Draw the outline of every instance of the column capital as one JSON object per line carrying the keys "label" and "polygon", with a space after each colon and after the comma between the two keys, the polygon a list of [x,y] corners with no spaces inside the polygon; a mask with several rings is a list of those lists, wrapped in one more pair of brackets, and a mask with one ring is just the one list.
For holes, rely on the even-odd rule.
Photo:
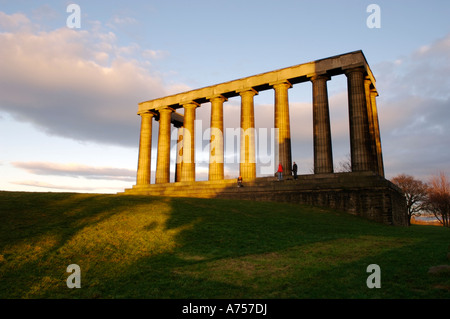
{"label": "column capital", "polygon": [[173,113],[175,110],[169,107],[163,107],[156,110],[158,112],[155,112],[155,120],[159,122],[162,114]]}
{"label": "column capital", "polygon": [[365,84],[366,85],[367,85],[370,90],[372,85],[373,88],[373,86],[372,81],[367,75],[364,80]]}
{"label": "column capital", "polygon": [[312,83],[313,82],[317,80],[323,80],[327,81],[331,80],[331,76],[327,74],[315,74],[311,76],[310,75],[309,79]]}
{"label": "column capital", "polygon": [[290,88],[292,88],[292,84],[287,80],[282,80],[278,81],[269,83],[269,85],[276,89],[280,87],[287,86],[288,90]]}
{"label": "column capital", "polygon": [[229,101],[227,100],[229,99],[224,96],[220,94],[216,94],[218,95],[213,95],[205,98],[208,99],[211,103],[213,100],[217,100],[224,101],[222,102]]}
{"label": "column capital", "polygon": [[366,73],[366,71],[364,67],[355,67],[353,68],[345,69],[344,71],[345,75],[347,75],[355,72]]}
{"label": "column capital", "polygon": [[154,116],[157,114],[153,111],[149,110],[144,110],[146,111],[141,111],[137,113],[140,116]]}
{"label": "column capital", "polygon": [[181,104],[183,108],[195,108],[200,106],[200,104],[194,101],[187,101],[189,102],[184,102]]}
{"label": "column capital", "polygon": [[365,80],[365,85],[367,85],[368,91],[371,92],[372,90],[377,91],[375,85],[372,80],[369,76],[365,76],[364,82]]}
{"label": "column capital", "polygon": [[236,94],[237,93],[242,96],[243,95],[250,94],[251,92],[252,96],[257,95],[258,95],[258,91],[254,90],[256,89],[250,88],[245,88],[247,89],[236,90]]}
{"label": "column capital", "polygon": [[166,107],[158,109],[159,114],[160,113],[164,111],[165,112],[170,111],[168,112],[172,112],[176,111],[172,108],[168,107]]}

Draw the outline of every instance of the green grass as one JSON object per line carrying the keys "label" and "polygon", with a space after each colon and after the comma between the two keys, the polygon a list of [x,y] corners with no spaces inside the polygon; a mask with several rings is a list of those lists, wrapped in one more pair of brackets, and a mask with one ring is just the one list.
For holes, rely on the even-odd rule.
{"label": "green grass", "polygon": [[[450,229],[432,226],[393,227],[379,224],[336,211],[298,205],[262,202],[87,194],[0,192],[0,298],[345,298],[450,298],[450,273],[429,274],[428,269],[433,266],[450,264],[447,257],[450,241]],[[81,268],[81,289],[69,289],[65,282],[70,274],[65,271],[69,264],[78,264]],[[381,268],[381,288],[368,289],[366,267],[371,264],[378,264]]]}

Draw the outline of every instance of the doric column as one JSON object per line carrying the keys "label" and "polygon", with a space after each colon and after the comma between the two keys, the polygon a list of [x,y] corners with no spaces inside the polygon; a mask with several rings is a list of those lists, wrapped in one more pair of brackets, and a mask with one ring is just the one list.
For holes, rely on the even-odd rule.
{"label": "doric column", "polygon": [[150,112],[143,112],[145,113],[140,113],[141,119],[140,139],[139,148],[138,168],[137,173],[137,185],[146,185],[150,184],[151,160],[152,129],[152,121],[154,114]]}
{"label": "doric column", "polygon": [[159,122],[158,150],[157,159],[157,163],[155,183],[157,184],[170,182],[170,154],[171,132],[171,116],[173,109],[167,107],[159,110],[160,117]]}
{"label": "doric column", "polygon": [[241,126],[240,149],[240,174],[244,180],[251,180],[256,178],[256,167],[255,144],[255,135],[254,112],[254,103],[253,99],[254,95],[258,94],[256,90],[252,89],[237,92],[241,95]]}
{"label": "doric column", "polygon": [[365,69],[361,68],[354,68],[346,71],[348,90],[349,114],[350,138],[352,171],[369,171],[373,169],[373,164],[371,154],[371,148],[367,109],[365,89],[364,78]]}
{"label": "doric column", "polygon": [[332,144],[331,135],[329,108],[327,86],[327,81],[331,79],[329,76],[321,75],[311,77],[313,89],[313,127],[314,159],[314,174],[329,173],[333,172]]}
{"label": "doric column", "polygon": [[184,111],[184,120],[183,143],[183,152],[182,175],[182,182],[190,182],[195,181],[195,143],[194,145],[195,137],[194,127],[195,119],[195,109],[200,105],[194,102],[190,102],[183,105]]}
{"label": "doric column", "polygon": [[276,168],[280,162],[283,167],[283,175],[287,176],[291,176],[292,166],[291,140],[290,129],[289,103],[288,100],[288,89],[293,86],[286,80],[278,83],[273,84],[273,88],[275,91],[274,123],[274,126],[278,133],[278,137],[277,141],[278,147],[278,160],[276,163]]}
{"label": "doric column", "polygon": [[375,138],[376,148],[378,172],[380,176],[384,177],[384,166],[382,152],[381,141],[379,125],[377,109],[376,98],[378,94],[376,90],[372,89],[370,92],[371,104],[372,108],[373,120],[374,124]]}
{"label": "doric column", "polygon": [[209,180],[220,180],[224,179],[224,148],[223,125],[223,104],[227,99],[221,95],[211,98],[211,130],[210,149],[209,172]]}
{"label": "doric column", "polygon": [[375,127],[373,113],[372,103],[370,94],[371,86],[372,82],[369,77],[366,77],[364,83],[365,86],[366,102],[368,118],[368,124],[370,141],[371,151],[371,163],[372,167],[371,170],[378,173],[378,166],[377,153],[376,144]]}
{"label": "doric column", "polygon": [[183,149],[183,134],[184,128],[185,127],[181,126],[177,128],[177,147],[176,152],[177,152],[176,156],[175,171],[175,182],[180,182],[182,178],[181,179],[182,173],[182,169]]}

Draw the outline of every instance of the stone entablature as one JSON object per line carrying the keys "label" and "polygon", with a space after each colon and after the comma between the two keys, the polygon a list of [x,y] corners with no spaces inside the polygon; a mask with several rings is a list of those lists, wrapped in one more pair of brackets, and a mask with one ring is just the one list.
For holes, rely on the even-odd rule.
{"label": "stone entablature", "polygon": [[362,51],[356,51],[348,53],[289,67],[235,80],[168,96],[152,100],[139,103],[138,110],[138,114],[151,110],[158,110],[165,107],[170,107],[174,109],[180,108],[186,103],[193,101],[200,104],[209,102],[209,98],[222,95],[227,98],[239,96],[238,92],[252,88],[258,92],[271,89],[274,83],[287,81],[293,85],[298,83],[310,81],[311,78],[318,75],[326,75],[333,76],[343,74],[349,69],[356,68],[362,68],[365,74],[371,82],[372,89],[376,90],[376,81]]}

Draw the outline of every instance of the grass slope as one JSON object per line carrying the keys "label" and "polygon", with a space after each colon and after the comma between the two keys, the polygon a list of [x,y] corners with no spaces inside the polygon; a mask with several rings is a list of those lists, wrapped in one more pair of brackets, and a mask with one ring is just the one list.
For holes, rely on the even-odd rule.
{"label": "grass slope", "polygon": [[[395,227],[377,224],[351,215],[335,211],[291,204],[210,199],[193,199],[89,194],[0,192],[0,298],[450,298],[450,273],[429,274],[428,269],[433,266],[449,264],[447,257],[450,241],[450,230],[442,227],[425,226]],[[65,271],[69,264],[78,264],[81,269],[81,289],[68,289],[66,280],[70,274]],[[381,268],[381,288],[368,289],[366,282],[369,275],[366,271],[369,264],[378,264]]]}

